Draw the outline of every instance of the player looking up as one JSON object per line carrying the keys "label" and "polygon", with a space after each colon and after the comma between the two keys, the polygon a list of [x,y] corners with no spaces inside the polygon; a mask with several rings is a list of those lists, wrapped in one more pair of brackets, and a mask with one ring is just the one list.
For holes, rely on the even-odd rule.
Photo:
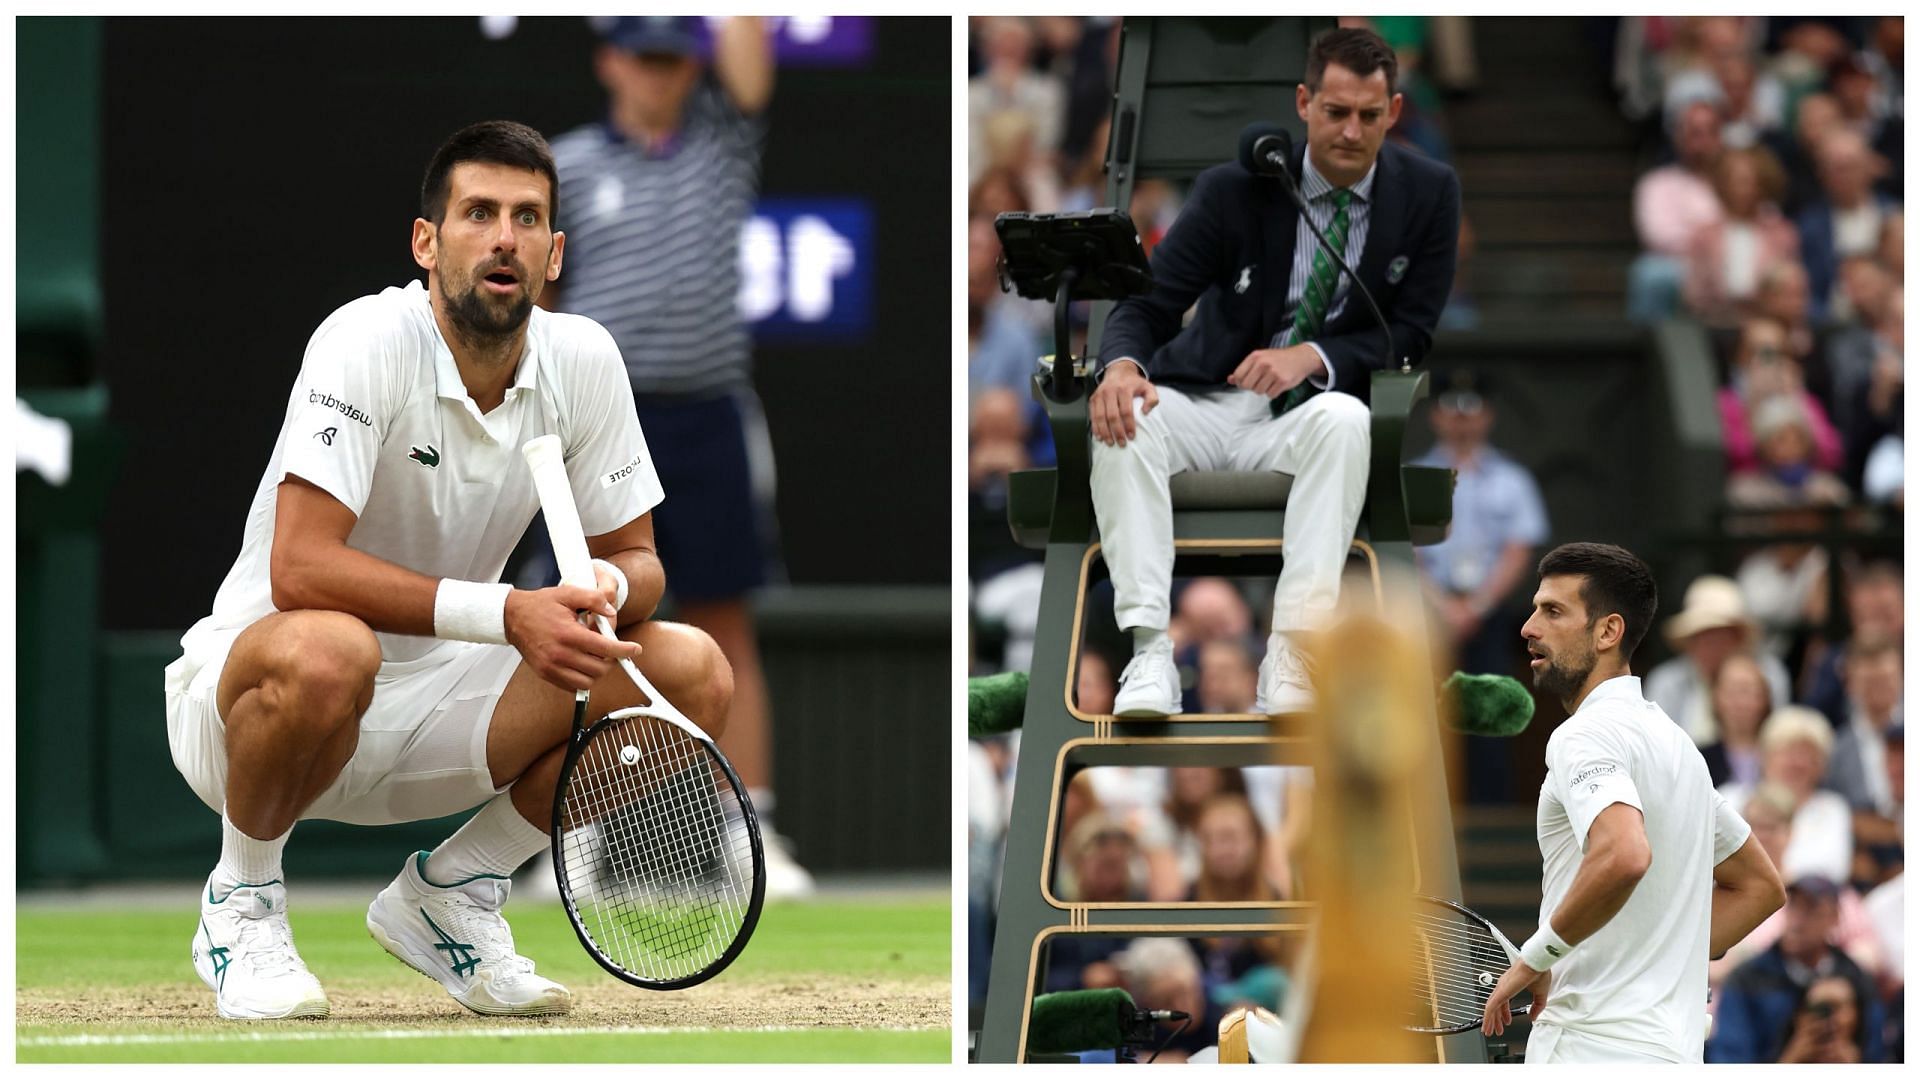
{"label": "player looking up", "polygon": [[1533,614],[1523,627],[1536,688],[1561,702],[1570,717],[1551,734],[1538,812],[1538,836],[1544,862],[1541,924],[1487,1000],[1482,1031],[1499,1035],[1511,1018],[1511,998],[1529,988],[1535,1000],[1527,1056],[1530,1063],[1701,1062],[1706,1031],[1707,963],[1748,933],[1784,902],[1779,876],[1747,825],[1712,788],[1703,758],[1688,736],[1657,706],[1645,700],[1628,663],[1657,609],[1657,589],[1647,565],[1623,548],[1578,542],[1555,548],[1541,561]]}
{"label": "player looking up", "polygon": [[[612,338],[591,319],[533,309],[541,288],[559,274],[566,237],[552,229],[558,192],[554,163],[541,135],[515,122],[486,122],[457,131],[431,158],[410,248],[427,279],[350,302],[326,318],[309,342],[274,449],[250,507],[239,557],[165,678],[173,762],[203,801],[222,816],[221,854],[205,886],[191,956],[224,1018],[325,1017],[328,1000],[292,945],[281,856],[296,821],[316,818],[370,825],[434,818],[485,805],[435,851],[413,854],[367,912],[373,938],[477,1013],[526,1015],[566,1012],[571,996],[518,955],[502,912],[512,871],[547,844],[553,793],[571,723],[574,690],[591,687],[595,716],[640,702],[637,689],[612,665],[630,655],[664,694],[710,731],[723,725],[732,691],[730,669],[712,641],[697,629],[650,620],[665,583],[654,549],[651,511],[663,498]],[[600,589],[514,590],[497,579],[539,504],[518,447],[550,432],[561,438]],[[575,619],[583,609],[611,617],[621,641],[594,634]]]}

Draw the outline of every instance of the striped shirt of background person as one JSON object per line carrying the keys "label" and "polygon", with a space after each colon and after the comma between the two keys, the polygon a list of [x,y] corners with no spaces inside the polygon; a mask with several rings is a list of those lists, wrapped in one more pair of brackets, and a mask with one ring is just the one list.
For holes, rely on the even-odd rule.
{"label": "striped shirt of background person", "polygon": [[750,386],[751,335],[737,308],[741,231],[754,210],[765,130],[761,121],[741,115],[709,79],[689,99],[681,131],[659,152],[647,153],[602,122],[573,129],[551,143],[560,177],[562,228],[568,237],[561,281],[561,308],[594,319],[614,335],[636,393],[705,398]]}
{"label": "striped shirt of background person", "polygon": [[[1286,322],[1272,339],[1271,347],[1282,348],[1311,276],[1315,256],[1321,245],[1304,219],[1297,223],[1295,251],[1289,276]],[[1347,210],[1348,232],[1342,255],[1350,266],[1358,267],[1368,233],[1371,205],[1370,194],[1378,167],[1377,161],[1365,176],[1351,188],[1352,196]],[[1335,212],[1332,194],[1337,188],[1314,168],[1310,154],[1304,154],[1301,187],[1313,223],[1324,233],[1331,228]],[[1343,311],[1350,289],[1350,277],[1340,271],[1331,303],[1321,326],[1327,325]],[[1332,380],[1331,365],[1321,374]],[[1327,355],[1315,345],[1324,363]]]}

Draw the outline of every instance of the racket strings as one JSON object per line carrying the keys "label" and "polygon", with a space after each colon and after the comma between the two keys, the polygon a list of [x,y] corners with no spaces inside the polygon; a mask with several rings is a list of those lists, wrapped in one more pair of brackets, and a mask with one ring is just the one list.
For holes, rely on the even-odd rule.
{"label": "racket strings", "polygon": [[594,731],[570,775],[564,801],[562,873],[584,930],[607,960],[642,979],[663,982],[688,977],[717,962],[740,933],[750,908],[753,880],[752,841],[738,794],[701,742],[670,723],[650,717],[628,717]]}
{"label": "racket strings", "polygon": [[1487,999],[1511,963],[1507,952],[1488,927],[1457,911],[1423,909],[1416,914],[1414,925],[1414,989],[1417,997],[1411,1026],[1428,1029],[1449,1030],[1479,1025]]}

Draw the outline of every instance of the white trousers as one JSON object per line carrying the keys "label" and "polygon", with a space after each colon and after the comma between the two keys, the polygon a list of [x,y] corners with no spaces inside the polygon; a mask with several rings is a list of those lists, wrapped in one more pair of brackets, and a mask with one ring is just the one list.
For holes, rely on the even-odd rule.
{"label": "white trousers", "polygon": [[1269,471],[1291,474],[1282,550],[1284,563],[1275,591],[1273,629],[1280,631],[1317,629],[1336,605],[1341,574],[1364,500],[1369,464],[1369,409],[1358,398],[1339,392],[1319,393],[1281,417],[1272,416],[1267,396],[1233,387],[1188,391],[1160,386],[1158,406],[1143,415],[1136,399],[1137,437],[1117,448],[1095,440],[1092,445],[1091,490],[1105,558],[1116,591],[1115,614],[1120,628],[1167,629],[1174,551],[1170,477],[1185,471]]}

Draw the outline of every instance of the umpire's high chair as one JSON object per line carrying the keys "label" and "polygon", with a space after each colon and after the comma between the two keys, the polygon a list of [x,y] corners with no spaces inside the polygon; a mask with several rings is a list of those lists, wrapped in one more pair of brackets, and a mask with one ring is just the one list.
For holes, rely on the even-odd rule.
{"label": "umpire's high chair", "polygon": [[[1060,898],[1051,887],[1065,785],[1082,768],[1113,765],[1204,766],[1306,763],[1307,733],[1301,718],[1248,715],[1178,715],[1156,721],[1081,713],[1071,698],[1090,587],[1103,573],[1089,487],[1089,364],[1072,360],[1061,302],[1052,368],[1034,377],[1035,392],[1050,416],[1058,466],[1010,476],[1009,515],[1018,542],[1045,551],[1044,582],[1005,857],[988,999],[977,1046],[977,1061],[1024,1061],[1032,997],[1044,980],[1048,941],[1061,934],[1120,936],[1245,936],[1304,932],[1312,923],[1312,902],[1165,903],[1074,903]],[[1129,17],[1124,22],[1107,160],[1107,205],[1126,209],[1140,177],[1187,178],[1231,155],[1240,129],[1253,120],[1281,121],[1300,131],[1293,100],[1310,36],[1334,24],[1332,19]],[[1354,551],[1380,594],[1382,563],[1411,567],[1414,545],[1442,539],[1451,513],[1451,472],[1401,464],[1403,438],[1413,405],[1428,392],[1425,373],[1403,370],[1375,373],[1371,387],[1371,475]],[[1290,476],[1267,473],[1189,473],[1172,477],[1177,573],[1277,574]],[[1423,890],[1455,898],[1459,889],[1442,761],[1423,764],[1422,823],[1440,835],[1419,839]],[[1096,303],[1085,354],[1094,356],[1110,302]],[[1446,1052],[1452,1060],[1477,1057],[1478,1035]],[[1072,287],[1071,275],[1058,300],[1116,294]]]}

